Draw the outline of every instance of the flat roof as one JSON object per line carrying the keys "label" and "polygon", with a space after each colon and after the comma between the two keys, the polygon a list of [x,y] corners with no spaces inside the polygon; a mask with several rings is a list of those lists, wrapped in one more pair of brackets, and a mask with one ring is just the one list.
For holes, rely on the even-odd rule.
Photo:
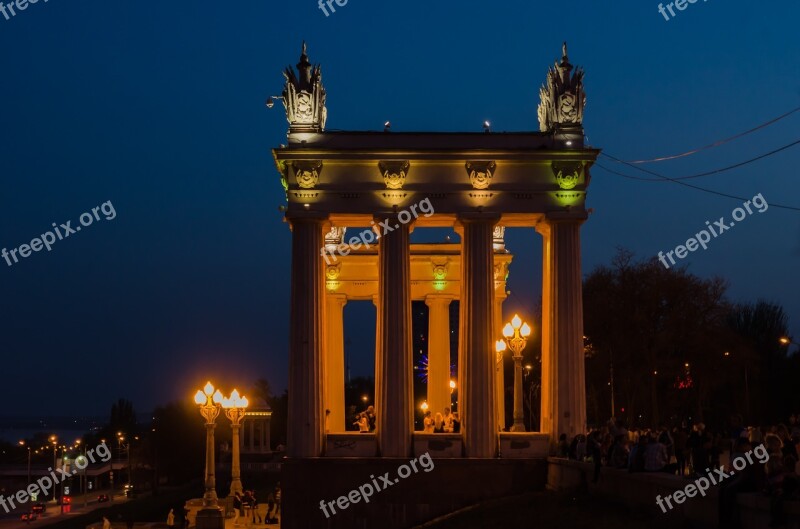
{"label": "flat roof", "polygon": [[292,133],[288,135],[289,149],[304,149],[346,151],[352,150],[409,151],[473,151],[477,150],[496,151],[516,151],[545,150],[568,151],[583,150],[583,138],[573,134],[567,135],[536,132],[396,132],[370,131],[326,131],[319,133]]}

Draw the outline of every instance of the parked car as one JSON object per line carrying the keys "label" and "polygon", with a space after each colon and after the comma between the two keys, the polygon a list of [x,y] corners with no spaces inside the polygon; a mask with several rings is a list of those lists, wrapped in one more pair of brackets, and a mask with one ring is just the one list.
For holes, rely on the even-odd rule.
{"label": "parked car", "polygon": [[102,503],[110,501],[109,500],[109,496],[106,494],[100,494],[97,499],[98,503]]}
{"label": "parked car", "polygon": [[61,499],[61,505],[71,505],[71,497],[69,496],[63,496]]}
{"label": "parked car", "polygon": [[43,503],[35,503],[31,508],[31,512],[35,513],[36,514],[43,514],[46,510],[46,505]]}

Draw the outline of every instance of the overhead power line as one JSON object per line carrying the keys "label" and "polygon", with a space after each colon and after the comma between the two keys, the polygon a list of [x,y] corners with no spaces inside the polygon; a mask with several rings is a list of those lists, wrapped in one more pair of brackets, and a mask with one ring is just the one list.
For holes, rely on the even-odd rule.
{"label": "overhead power line", "polygon": [[[744,202],[753,197],[742,197],[687,183],[679,179],[671,178],[649,170],[638,167],[629,162],[625,161],[603,152],[602,155],[612,160],[629,166],[637,170],[642,171],[657,177],[664,181],[669,181],[689,188],[723,197],[739,200]],[[625,178],[642,181],[653,181],[653,179],[646,179],[618,172],[610,169],[598,163],[595,163],[596,166],[612,174],[620,176]],[[768,203],[772,207],[796,211],[800,211],[800,207],[791,206],[773,203]]]}
{"label": "overhead power line", "polygon": [[769,126],[787,117],[800,110],[799,106],[773,119],[763,123],[753,128],[725,139],[714,142],[708,145],[679,154],[643,160],[626,161],[618,160],[619,163],[636,164],[640,164],[658,162],[671,160],[689,156],[705,150],[720,146]]}
{"label": "overhead power line", "polygon": [[[773,155],[800,144],[800,139],[772,151],[744,161],[718,169],[692,175],[673,178],[670,178],[671,181],[693,179],[717,174],[741,167]],[[607,156],[614,161],[627,165],[637,170],[650,174],[658,176],[660,178],[648,178],[631,176],[630,178],[645,181],[653,181],[664,182],[663,177],[652,171],[633,165],[633,162],[626,162],[610,156]]]}

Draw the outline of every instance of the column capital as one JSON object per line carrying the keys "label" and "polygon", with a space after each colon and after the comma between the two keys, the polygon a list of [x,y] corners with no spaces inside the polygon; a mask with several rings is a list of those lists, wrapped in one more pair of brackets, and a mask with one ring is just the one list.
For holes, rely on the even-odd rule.
{"label": "column capital", "polygon": [[295,211],[291,212],[287,212],[283,221],[289,224],[290,231],[294,231],[294,228],[299,225],[304,225],[315,224],[319,226],[320,230],[325,232],[330,231],[331,226],[329,221],[329,217],[327,213],[315,211]]}
{"label": "column capital", "polygon": [[501,214],[494,212],[489,212],[478,211],[474,212],[466,212],[457,214],[456,225],[461,224],[487,223],[491,223],[493,226],[499,223],[501,219]]}
{"label": "column capital", "polygon": [[329,219],[329,213],[310,210],[297,210],[295,211],[287,212],[285,215],[285,221],[291,225],[303,222],[307,222],[311,223],[316,222],[321,224],[327,222]]}
{"label": "column capital", "polygon": [[349,300],[347,294],[335,293],[326,292],[326,299],[329,301],[335,301],[339,303],[343,307]]}
{"label": "column capital", "polygon": [[375,223],[371,228],[380,238],[384,237],[401,228],[406,227],[412,234],[416,218],[408,209],[397,210],[374,213],[373,218]]}
{"label": "column capital", "polygon": [[427,306],[431,307],[430,306],[434,304],[445,304],[449,305],[452,301],[456,299],[456,296],[445,294],[427,294],[424,300]]}
{"label": "column capital", "polygon": [[562,224],[572,224],[580,226],[588,219],[588,212],[584,211],[576,212],[557,211],[546,213],[540,221],[536,223],[534,227],[535,231],[541,235],[546,236],[550,235],[552,226]]}
{"label": "column capital", "polygon": [[550,211],[545,214],[543,221],[547,223],[576,222],[581,224],[587,220],[589,215],[586,210],[580,209],[582,210],[570,211]]}

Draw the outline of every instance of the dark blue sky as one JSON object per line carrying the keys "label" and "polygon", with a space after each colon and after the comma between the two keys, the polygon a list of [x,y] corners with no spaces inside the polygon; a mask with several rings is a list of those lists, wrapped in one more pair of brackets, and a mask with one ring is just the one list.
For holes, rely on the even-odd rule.
{"label": "dark blue sky", "polygon": [[[284,197],[269,149],[285,141],[286,123],[281,109],[265,110],[265,97],[281,92],[283,67],[297,62],[302,39],[308,40],[311,61],[321,63],[328,94],[329,129],[376,130],[388,119],[396,130],[480,131],[483,120],[491,119],[495,131],[535,130],[539,85],[567,39],[572,63],[585,66],[588,101],[585,125],[590,143],[626,160],[678,153],[738,133],[800,105],[799,5],[796,0],[696,2],[667,23],[652,0],[597,2],[460,1],[350,2],[326,19],[313,0],[224,2],[39,1],[8,21],[0,15],[0,64],[4,85],[0,102],[0,247],[13,248],[60,224],[110,200],[118,213],[113,221],[100,221],[9,268],[0,260],[2,394],[16,412],[83,415],[106,411],[113,399],[125,395],[140,409],[190,395],[193,387],[209,376],[243,385],[263,375],[281,389],[286,381],[290,233],[278,210]],[[645,258],[676,247],[711,221],[730,214],[741,202],[662,183],[627,180],[595,169],[589,197],[594,214],[583,230],[585,272],[610,260],[617,246],[629,247]],[[788,309],[794,334],[800,337],[800,212],[774,208],[754,215],[685,260],[693,273],[727,277],[734,300],[770,299]],[[729,193],[800,207],[800,149],[792,149],[744,168],[691,182]],[[739,162],[799,139],[800,112],[765,130],[707,153],[652,167],[671,176],[691,174]],[[508,247],[517,254],[512,274],[510,310],[530,311],[538,296],[538,236],[510,233]],[[371,344],[374,324],[348,308],[348,333],[359,343]]]}

